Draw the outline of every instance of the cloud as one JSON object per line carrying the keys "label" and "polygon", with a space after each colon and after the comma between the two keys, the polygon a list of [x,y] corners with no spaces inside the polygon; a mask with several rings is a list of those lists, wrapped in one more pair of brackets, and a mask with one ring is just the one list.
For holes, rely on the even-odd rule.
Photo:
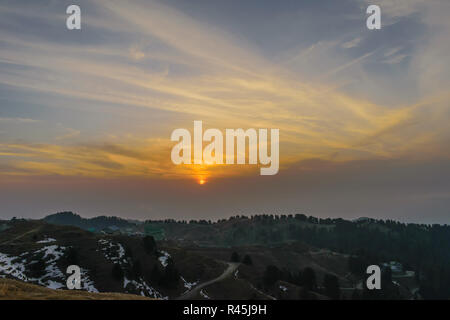
{"label": "cloud", "polygon": [[362,39],[361,37],[356,37],[358,38],[354,38],[354,39],[344,43],[341,45],[343,48],[348,49],[352,48],[357,47],[359,43],[360,43]]}
{"label": "cloud", "polygon": [[387,26],[397,22],[401,19],[410,16],[428,8],[429,4],[434,2],[438,2],[441,0],[378,0],[375,2],[371,0],[365,0],[366,6],[374,4],[380,6],[382,18],[382,26]]}
{"label": "cloud", "polygon": [[[32,101],[40,100],[43,105],[56,97],[64,99],[64,107],[84,112],[86,108],[104,106],[99,113],[114,122],[116,127],[139,138],[131,141],[123,134],[97,131],[89,140],[100,141],[93,147],[68,146],[66,140],[76,137],[82,141],[81,129],[68,129],[53,139],[55,144],[45,139],[39,148],[26,143],[12,148],[5,146],[5,153],[28,152],[16,164],[17,168],[44,173],[96,175],[193,175],[208,171],[220,175],[226,175],[227,169],[219,167],[197,168],[176,168],[171,166],[168,151],[172,145],[168,140],[171,130],[181,127],[191,128],[193,120],[203,120],[206,126],[220,128],[280,128],[282,145],[281,166],[287,166],[293,162],[311,158],[346,160],[387,157],[419,153],[425,139],[434,150],[447,133],[441,132],[438,137],[429,137],[423,127],[410,125],[422,116],[420,109],[438,110],[442,104],[408,104],[384,105],[339,89],[347,81],[372,80],[371,74],[363,67],[385,48],[366,51],[359,35],[341,45],[342,41],[320,41],[300,53],[296,52],[286,63],[278,63],[269,59],[248,41],[217,27],[193,18],[176,9],[155,1],[124,3],[118,0],[102,3],[93,3],[96,20],[90,15],[88,25],[93,28],[87,36],[95,35],[98,28],[112,37],[84,43],[59,42],[47,39],[16,37],[13,31],[2,31],[3,48],[0,54],[1,61],[8,61],[7,66],[1,64],[0,85],[34,96]],[[165,130],[155,131],[123,121],[135,109],[142,109],[149,128],[162,124],[152,118],[157,109],[169,114]],[[385,53],[384,63],[398,63],[407,56],[394,48]],[[109,133],[119,137],[114,150],[106,150],[104,138]],[[346,53],[337,56],[336,51],[339,47],[365,50],[356,56]],[[398,9],[388,6],[389,14],[396,16],[412,14],[402,7]],[[441,119],[429,116],[423,125],[427,128],[439,126]],[[123,154],[116,148],[120,146],[130,145],[126,152],[137,152],[142,158]],[[418,66],[434,63],[424,57],[430,53],[423,52]],[[321,76],[310,80],[307,68]],[[66,124],[72,128],[81,128],[83,122]],[[432,101],[434,95],[425,94],[423,101]],[[147,144],[148,139],[159,142],[156,146]],[[440,57],[447,51],[432,51]],[[300,72],[291,67],[293,63],[299,67]],[[149,152],[140,153],[141,148],[147,148]],[[228,169],[234,174],[240,170]]]}
{"label": "cloud", "polygon": [[396,64],[401,62],[409,55],[403,54],[398,54],[400,55],[396,55],[392,57],[391,57],[388,59],[383,60],[383,63],[390,64]]}
{"label": "cloud", "polygon": [[[201,216],[211,218],[211,213],[224,216],[238,212],[309,212],[313,215],[354,217],[365,215],[389,217],[414,214],[422,220],[424,212],[436,212],[436,199],[447,199],[450,128],[448,124],[450,94],[448,1],[381,1],[383,30],[371,32],[364,27],[365,10],[357,10],[342,17],[332,6],[327,11],[313,1],[295,2],[299,7],[279,12],[263,2],[257,11],[273,22],[260,28],[253,21],[253,7],[238,7],[252,13],[214,20],[195,7],[196,2],[177,6],[177,2],[137,1],[129,3],[118,1],[83,1],[83,32],[68,32],[64,27],[64,16],[53,2],[43,10],[40,4],[29,3],[26,10],[18,1],[0,7],[0,95],[2,99],[0,150],[0,192],[3,214],[28,212],[30,216],[67,207],[88,213],[105,212],[119,215],[129,211],[148,219],[148,207],[159,217]],[[260,177],[257,166],[174,166],[170,159],[170,133],[177,128],[192,129],[193,120],[203,120],[205,128],[280,128],[280,173],[272,177]],[[319,9],[323,19],[329,22],[322,29],[312,13]],[[208,188],[194,188],[198,177],[207,177]],[[443,220],[448,219],[448,204],[437,209]],[[350,6],[362,9],[368,2],[353,1]],[[297,9],[306,19],[298,19]],[[415,200],[422,193],[424,199]]]}
{"label": "cloud", "polygon": [[21,124],[25,124],[36,123],[40,121],[38,120],[26,118],[16,118],[0,117],[0,123],[4,123]]}
{"label": "cloud", "polygon": [[395,54],[401,50],[403,48],[401,47],[396,47],[389,49],[384,55],[384,57],[389,57]]}
{"label": "cloud", "polygon": [[67,132],[65,134],[55,137],[55,140],[63,140],[72,138],[76,137],[80,135],[81,131],[70,128],[65,128],[63,129]]}
{"label": "cloud", "polygon": [[145,58],[145,53],[137,46],[132,46],[129,50],[130,57],[135,60],[141,60]]}

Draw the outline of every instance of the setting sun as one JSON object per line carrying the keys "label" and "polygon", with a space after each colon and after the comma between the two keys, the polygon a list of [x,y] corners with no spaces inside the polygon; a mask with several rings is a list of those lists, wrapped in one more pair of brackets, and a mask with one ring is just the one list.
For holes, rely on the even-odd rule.
{"label": "setting sun", "polygon": [[202,185],[206,183],[206,180],[202,178],[198,180],[198,182],[201,186]]}

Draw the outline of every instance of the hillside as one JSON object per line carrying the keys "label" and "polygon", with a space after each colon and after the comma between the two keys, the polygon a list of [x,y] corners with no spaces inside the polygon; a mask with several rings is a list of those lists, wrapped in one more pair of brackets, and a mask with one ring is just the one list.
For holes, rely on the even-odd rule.
{"label": "hillside", "polygon": [[[199,259],[193,254],[180,254],[177,249],[167,248],[158,248],[151,238],[105,235],[96,234],[82,230],[76,227],[66,226],[58,226],[39,221],[26,221],[17,220],[0,223],[9,227],[0,232],[0,275],[55,289],[65,288],[66,276],[65,271],[69,265],[74,264],[81,266],[82,276],[82,289],[91,292],[114,292],[138,294],[144,296],[161,299],[165,299],[181,295],[186,289],[190,282],[205,280],[219,275],[225,268],[225,264],[207,258]],[[189,269],[182,266],[189,260],[202,261],[202,271],[195,274],[195,279]],[[185,273],[181,269],[187,269]]]}
{"label": "hillside", "polygon": [[[378,220],[366,218],[353,221],[341,219],[321,219],[300,214],[295,215],[258,215],[249,217],[239,216],[215,222],[207,221],[176,221],[170,220],[145,222],[164,230],[166,238],[176,240],[187,247],[193,244],[203,247],[217,247],[226,248],[253,245],[266,247],[282,246],[286,244],[300,242],[316,248],[324,249],[349,256],[349,272],[358,277],[364,277],[366,267],[373,264],[382,265],[392,261],[399,263],[404,270],[409,270],[409,277],[413,278],[415,285],[409,284],[408,291],[418,293],[425,299],[450,299],[450,225],[432,225],[405,223],[389,220]],[[396,288],[403,292],[402,288]]]}
{"label": "hillside", "polygon": [[94,293],[83,291],[78,291],[56,290],[37,285],[26,283],[26,282],[9,279],[0,279],[0,300],[152,300],[151,298],[128,294],[112,293]]}
{"label": "hillside", "polygon": [[75,226],[85,230],[100,231],[106,229],[115,230],[129,228],[133,228],[136,226],[136,222],[131,222],[122,218],[101,216],[88,219],[80,216],[71,212],[62,212],[50,215],[49,215],[44,218],[46,222],[58,225]]}
{"label": "hillside", "polygon": [[[427,274],[408,261],[410,250],[402,244],[409,238],[400,225],[369,220],[354,222],[342,220],[320,220],[315,218],[258,216],[250,218],[236,217],[214,223],[203,221],[148,221],[134,224],[140,227],[151,225],[150,232],[163,229],[166,240],[156,241],[149,235],[118,230],[112,234],[102,232],[90,232],[74,226],[65,226],[48,223],[53,218],[37,221],[13,220],[0,222],[0,276],[16,279],[54,289],[64,289],[67,265],[76,264],[82,268],[82,289],[91,292],[108,292],[127,293],[161,299],[288,299],[359,299],[408,299],[420,297],[427,289],[426,278]],[[385,264],[388,260],[403,265],[405,271],[383,275],[383,289],[375,295],[363,290],[366,267],[371,264]],[[435,229],[420,227],[407,230],[427,235]],[[230,273],[230,260],[235,269]],[[389,240],[389,246],[379,250]]]}

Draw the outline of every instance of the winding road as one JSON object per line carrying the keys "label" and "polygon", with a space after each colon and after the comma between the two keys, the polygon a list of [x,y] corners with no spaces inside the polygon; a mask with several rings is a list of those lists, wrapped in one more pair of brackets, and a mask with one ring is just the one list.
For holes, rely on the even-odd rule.
{"label": "winding road", "polygon": [[214,279],[204,282],[198,285],[191,290],[185,293],[176,299],[177,300],[186,300],[193,299],[201,289],[212,284],[223,280],[229,276],[239,267],[240,263],[235,263],[227,262],[228,266],[226,270],[218,277]]}

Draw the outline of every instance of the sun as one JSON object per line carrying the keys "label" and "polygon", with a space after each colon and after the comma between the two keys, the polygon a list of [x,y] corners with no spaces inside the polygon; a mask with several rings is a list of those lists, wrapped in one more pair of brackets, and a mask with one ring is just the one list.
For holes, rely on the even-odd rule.
{"label": "sun", "polygon": [[206,183],[206,180],[202,178],[201,177],[198,181],[198,184],[203,185]]}

